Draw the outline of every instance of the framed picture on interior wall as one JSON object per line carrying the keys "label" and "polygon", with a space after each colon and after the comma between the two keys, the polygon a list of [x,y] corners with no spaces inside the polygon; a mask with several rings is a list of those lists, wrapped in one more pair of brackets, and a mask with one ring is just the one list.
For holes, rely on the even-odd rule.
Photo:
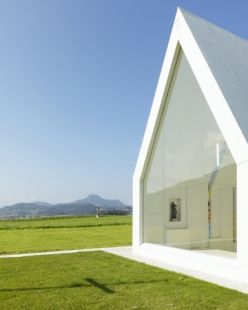
{"label": "framed picture on interior wall", "polygon": [[179,198],[170,198],[169,201],[170,218],[170,221],[180,221],[181,219],[181,199]]}

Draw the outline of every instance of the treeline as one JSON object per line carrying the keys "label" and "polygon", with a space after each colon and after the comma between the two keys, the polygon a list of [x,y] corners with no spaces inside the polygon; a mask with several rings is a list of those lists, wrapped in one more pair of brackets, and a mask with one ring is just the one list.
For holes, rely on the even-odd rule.
{"label": "treeline", "polygon": [[[97,214],[97,206],[88,203],[78,204],[73,203],[67,204],[60,204],[49,206],[43,206],[32,203],[20,203],[13,205],[0,208],[0,218],[35,218],[57,216],[68,216],[72,215],[76,216],[83,215],[93,215]],[[126,215],[131,214],[132,209],[131,207],[121,208],[117,207],[117,208],[110,207],[112,208],[100,208],[100,215]]]}

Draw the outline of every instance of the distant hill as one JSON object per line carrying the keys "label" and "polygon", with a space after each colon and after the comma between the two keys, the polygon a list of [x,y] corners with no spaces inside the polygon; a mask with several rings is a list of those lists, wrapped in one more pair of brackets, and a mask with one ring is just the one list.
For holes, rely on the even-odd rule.
{"label": "distant hill", "polygon": [[118,200],[112,200],[104,199],[99,196],[94,194],[90,194],[89,196],[84,199],[81,199],[74,202],[74,203],[79,204],[85,203],[89,203],[99,207],[103,207],[107,208],[112,207],[125,207],[127,206],[120,201]]}
{"label": "distant hill", "polygon": [[36,201],[38,202],[34,202],[32,203],[40,206],[51,206],[54,204],[49,204],[51,203]]}
{"label": "distant hill", "polygon": [[131,214],[132,208],[125,205],[118,200],[106,200],[96,195],[90,195],[86,198],[70,203],[62,203],[53,205],[45,202],[23,203],[18,203],[11,206],[6,206],[0,209],[0,217],[5,218],[14,218],[39,217],[48,216],[71,215],[91,215],[97,213],[97,208],[100,207],[100,214]]}

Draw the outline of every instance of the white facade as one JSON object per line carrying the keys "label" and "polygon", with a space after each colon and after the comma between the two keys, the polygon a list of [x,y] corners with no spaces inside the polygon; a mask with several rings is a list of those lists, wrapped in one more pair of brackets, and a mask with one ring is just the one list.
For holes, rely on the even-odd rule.
{"label": "white facade", "polygon": [[178,9],[172,31],[144,137],[133,179],[133,253],[184,267],[206,272],[226,278],[248,283],[248,144],[248,42],[182,9]]}

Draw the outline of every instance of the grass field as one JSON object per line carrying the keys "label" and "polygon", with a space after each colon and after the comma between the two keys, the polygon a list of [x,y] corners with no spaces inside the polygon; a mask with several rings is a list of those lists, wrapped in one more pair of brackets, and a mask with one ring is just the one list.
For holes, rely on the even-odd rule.
{"label": "grass field", "polygon": [[63,250],[69,250],[118,246],[131,245],[132,233],[132,216],[108,216],[99,218],[93,217],[82,217],[52,218],[29,220],[22,220],[0,221],[0,231],[1,237],[0,250],[0,254],[28,253],[33,252],[41,252]]}
{"label": "grass field", "polygon": [[248,295],[227,289],[186,276],[164,270],[133,261],[100,251],[83,253],[28,257],[23,258],[1,259],[0,280],[0,293],[1,309],[57,309],[158,309],[197,309],[201,310],[208,309],[248,309]]}
{"label": "grass field", "polygon": [[128,225],[132,225],[132,216],[105,216],[98,218],[94,216],[79,216],[75,217],[65,216],[63,217],[48,217],[44,218],[24,219],[0,220],[0,230],[11,230],[16,229],[20,230],[25,229],[38,229],[61,228],[73,228],[92,227],[107,226]]}
{"label": "grass field", "polygon": [[[211,309],[248,309],[248,295],[224,288],[189,277],[150,266],[100,251],[79,253],[25,257],[19,258],[0,258],[0,309],[12,310],[23,309],[152,309],[188,309],[192,310]],[[132,218],[128,216],[113,216],[100,218],[90,217],[47,218],[43,219],[25,220],[0,221],[0,231],[1,235],[0,254],[21,253],[106,247],[131,245]]]}

